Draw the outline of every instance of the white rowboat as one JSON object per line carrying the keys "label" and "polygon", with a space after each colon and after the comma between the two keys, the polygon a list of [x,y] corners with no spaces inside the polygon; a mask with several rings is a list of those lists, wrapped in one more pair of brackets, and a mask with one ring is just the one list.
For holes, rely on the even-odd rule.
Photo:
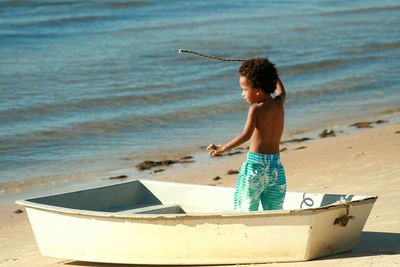
{"label": "white rowboat", "polygon": [[232,210],[234,188],[173,183],[145,180],[136,180],[118,184],[72,192],[17,201],[16,204],[25,206],[39,249],[43,255],[67,259],[96,262],[134,264],[190,265],[256,263],[273,262],[304,261],[351,250],[355,246],[377,197],[350,195],[287,192],[283,210],[277,211],[237,212]]}

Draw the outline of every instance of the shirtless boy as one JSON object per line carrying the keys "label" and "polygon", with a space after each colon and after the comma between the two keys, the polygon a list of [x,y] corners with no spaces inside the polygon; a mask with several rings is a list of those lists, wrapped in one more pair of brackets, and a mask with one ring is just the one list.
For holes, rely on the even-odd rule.
{"label": "shirtless boy", "polygon": [[[278,76],[276,68],[268,59],[259,58],[244,61],[239,70],[240,76],[240,85],[244,99],[250,104],[247,120],[242,133],[235,137],[231,141],[220,147],[210,143],[207,149],[212,157],[223,153],[240,145],[249,140],[250,144],[246,160],[240,169],[234,195],[234,209],[238,211],[257,211],[259,206],[260,200],[264,210],[275,210],[282,209],[286,191],[286,181],[284,169],[280,161],[279,146],[284,126],[284,104],[286,95],[283,85]],[[274,92],[276,97],[271,97]]]}

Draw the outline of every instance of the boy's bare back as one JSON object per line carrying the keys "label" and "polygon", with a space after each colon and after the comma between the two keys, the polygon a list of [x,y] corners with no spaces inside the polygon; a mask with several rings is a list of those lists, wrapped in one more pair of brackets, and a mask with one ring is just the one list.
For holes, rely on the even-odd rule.
{"label": "boy's bare back", "polygon": [[253,109],[255,121],[255,125],[253,133],[250,140],[250,144],[249,151],[264,154],[279,154],[279,146],[284,126],[284,113],[283,102],[279,99],[268,98],[263,102],[258,104],[254,104],[254,109]]}

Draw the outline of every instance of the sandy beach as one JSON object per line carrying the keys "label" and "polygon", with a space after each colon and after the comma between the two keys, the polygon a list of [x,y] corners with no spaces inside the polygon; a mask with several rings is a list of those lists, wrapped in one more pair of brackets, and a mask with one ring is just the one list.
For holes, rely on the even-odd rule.
{"label": "sandy beach", "polygon": [[[338,130],[335,137],[317,138],[301,142],[288,142],[283,144],[281,156],[285,167],[289,191],[302,191],[328,193],[344,193],[375,196],[379,197],[368,219],[358,244],[352,252],[346,253],[308,262],[294,263],[279,263],[261,264],[257,266],[394,266],[400,266],[400,207],[399,203],[400,191],[400,124],[396,122],[370,124],[372,128],[355,128],[350,132]],[[26,213],[23,209],[12,203],[5,203],[0,206],[1,217],[0,222],[0,266],[118,266],[116,265],[91,263],[52,258],[41,256],[36,244]],[[176,164],[166,167],[160,172],[149,170],[143,171],[143,176],[147,176],[152,179],[201,184],[212,184],[218,186],[234,186],[236,179],[236,174],[226,174],[230,170],[238,170],[246,155],[244,150],[238,154],[209,159],[205,153],[194,156],[194,163]],[[127,171],[120,171],[121,175],[126,174],[129,179],[133,179]],[[15,213],[20,208],[23,212]]]}

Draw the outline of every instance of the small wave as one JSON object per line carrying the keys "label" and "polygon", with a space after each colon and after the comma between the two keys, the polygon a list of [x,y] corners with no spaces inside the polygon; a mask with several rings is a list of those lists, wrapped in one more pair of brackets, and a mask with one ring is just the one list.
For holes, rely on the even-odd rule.
{"label": "small wave", "polygon": [[359,14],[372,13],[388,11],[396,11],[400,10],[400,6],[379,6],[377,7],[373,7],[361,8],[353,9],[337,10],[328,12],[324,12],[318,13],[318,15],[325,16],[334,16],[344,14],[351,14],[351,15],[355,14]]}
{"label": "small wave", "polygon": [[301,27],[294,27],[292,30],[292,31],[302,33],[307,33],[311,31],[313,29],[310,27],[303,26]]}
{"label": "small wave", "polygon": [[351,77],[333,81],[328,83],[325,83],[319,86],[314,87],[309,89],[305,89],[297,91],[291,91],[287,92],[288,98],[287,96],[288,102],[293,101],[290,99],[296,99],[301,96],[302,97],[324,96],[329,95],[335,95],[339,93],[353,93],[360,90],[365,90],[365,89],[369,82],[369,78],[361,76],[362,77]]}
{"label": "small wave", "polygon": [[352,47],[349,51],[346,52],[346,54],[364,54],[368,52],[377,52],[391,50],[400,48],[400,43],[396,42],[387,42],[383,43],[372,43],[365,45]]}
{"label": "small wave", "polygon": [[386,108],[379,111],[378,113],[382,115],[389,115],[396,114],[400,114],[400,107],[395,107],[393,108]]}
{"label": "small wave", "polygon": [[[28,38],[26,39],[32,38],[33,34],[35,38],[41,39],[54,38],[66,36],[64,34],[56,33],[34,33],[34,34],[30,32],[16,32],[14,33],[0,33],[0,41],[3,42],[11,42],[9,43],[15,42],[15,39],[19,39]],[[9,63],[12,64],[16,64],[14,63]]]}
{"label": "small wave", "polygon": [[8,1],[0,2],[0,8],[27,8],[25,7],[33,8],[37,7],[54,6],[58,7],[61,6],[65,6],[73,4],[71,3],[76,3],[80,1],[36,1],[20,0],[18,1]]}
{"label": "small wave", "polygon": [[306,63],[302,64],[298,64],[289,66],[284,66],[280,67],[280,72],[287,74],[299,74],[312,72],[321,71],[326,71],[324,70],[335,68],[348,64],[350,62],[347,60],[333,59],[329,59],[327,60],[323,60],[315,62]]}
{"label": "small wave", "polygon": [[[188,91],[182,92],[182,90],[177,90],[173,92],[169,91],[165,92],[141,95],[126,95],[110,97],[108,96],[96,98],[83,99],[75,102],[69,102],[55,103],[22,108],[15,108],[6,110],[0,113],[0,120],[2,123],[18,121],[22,119],[25,120],[33,117],[54,115],[71,112],[79,112],[83,113],[87,112],[91,112],[99,108],[106,108],[111,110],[116,108],[120,108],[124,106],[147,105],[155,105],[170,102],[189,99],[196,99],[205,94],[201,91]],[[165,87],[172,87],[173,85],[164,84]],[[143,86],[142,90],[148,90]]]}
{"label": "small wave", "polygon": [[54,18],[50,18],[43,20],[24,22],[18,23],[18,26],[52,26],[58,25],[75,24],[88,23],[96,21],[101,21],[110,19],[114,18],[112,16],[104,15],[85,15],[81,16],[77,15],[79,16],[68,17]]}
{"label": "small wave", "polygon": [[[245,15],[236,15],[238,16],[220,17],[208,17],[204,19],[181,21],[183,22],[167,22],[151,24],[136,26],[129,26],[118,31],[120,34],[124,34],[138,31],[149,30],[157,30],[170,29],[179,30],[183,28],[186,29],[191,29],[204,26],[213,25],[221,25],[225,23],[229,23],[229,24],[249,21],[249,16]],[[279,17],[276,15],[253,15],[250,20],[254,21],[258,20],[265,21]]]}
{"label": "small wave", "polygon": [[109,7],[118,8],[129,8],[134,7],[143,6],[149,3],[147,2],[149,1],[140,1],[136,0],[134,1],[123,1],[107,3],[104,3],[104,5],[107,9]]}
{"label": "small wave", "polygon": [[103,3],[94,1],[78,1],[74,0],[66,1],[35,1],[20,0],[16,1],[8,1],[0,2],[0,8],[32,8],[41,7],[39,8],[48,7],[54,7],[58,8],[61,6],[69,7],[71,6],[78,7],[76,6],[83,7],[100,7],[102,6],[106,8],[114,7],[116,8],[120,7],[124,8],[129,7],[133,7],[146,5],[149,1],[132,0],[134,1],[123,1],[107,2],[107,1]]}

